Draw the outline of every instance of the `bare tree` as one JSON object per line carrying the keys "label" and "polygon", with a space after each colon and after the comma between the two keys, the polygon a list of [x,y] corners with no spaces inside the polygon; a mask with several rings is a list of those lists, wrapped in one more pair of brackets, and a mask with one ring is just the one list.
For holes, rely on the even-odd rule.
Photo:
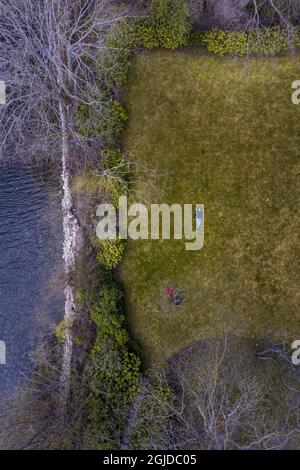
{"label": "bare tree", "polygon": [[[270,352],[269,347],[258,356],[268,358],[264,361],[258,358],[254,347],[246,345],[248,341],[230,337],[225,329],[223,337],[218,337],[206,343],[197,343],[175,355],[169,363],[167,377],[156,373],[147,386],[142,387],[134,415],[135,423],[135,431],[131,422],[132,447],[142,444],[143,448],[186,449],[196,450],[207,449],[225,450],[232,449],[246,450],[255,449],[291,449],[299,447],[299,418],[300,388],[299,373],[292,367],[287,355],[276,347]],[[170,384],[173,391],[173,397],[164,391]],[[271,360],[270,355],[276,356]]]}
{"label": "bare tree", "polygon": [[300,0],[247,0],[247,9],[249,16],[247,27],[253,28],[278,25],[285,29],[291,29],[299,24],[300,16]]}
{"label": "bare tree", "polygon": [[88,407],[88,385],[90,380],[91,368],[88,360],[80,366],[75,360],[72,366],[71,383],[71,393],[66,407],[61,407],[61,370],[60,366],[63,349],[62,345],[53,340],[53,336],[49,333],[34,352],[32,368],[24,377],[20,387],[11,392],[6,396],[2,396],[0,404],[0,449],[79,449],[82,445],[84,427],[87,421],[86,414]]}
{"label": "bare tree", "polygon": [[236,29],[252,29],[270,26],[279,25],[285,29],[290,28],[298,24],[300,20],[300,4],[299,0],[205,0],[190,0],[189,3],[192,14],[196,19],[198,24],[206,29],[210,27],[219,27],[233,30]]}
{"label": "bare tree", "polygon": [[287,397],[285,386],[278,378],[277,371],[270,367],[261,367],[254,354],[241,346],[241,342],[236,343],[230,339],[225,331],[223,339],[218,339],[212,344],[203,345],[199,350],[192,348],[184,354],[184,363],[180,360],[173,363],[180,401],[180,405],[177,409],[176,418],[179,424],[179,446],[186,448],[226,449],[282,449],[294,445],[299,433],[296,414],[292,412],[291,402]]}
{"label": "bare tree", "polygon": [[[0,77],[6,82],[7,96],[7,104],[1,108],[1,159],[8,152],[11,159],[12,154],[31,160],[40,158],[44,155],[60,159],[63,152],[70,165],[70,142],[81,144],[82,140],[76,137],[74,125],[74,113],[79,103],[84,101],[83,94],[95,79],[95,67],[100,56],[106,49],[105,37],[110,28],[131,12],[111,0],[2,0],[0,7]],[[74,161],[75,151],[72,147],[72,158]]]}

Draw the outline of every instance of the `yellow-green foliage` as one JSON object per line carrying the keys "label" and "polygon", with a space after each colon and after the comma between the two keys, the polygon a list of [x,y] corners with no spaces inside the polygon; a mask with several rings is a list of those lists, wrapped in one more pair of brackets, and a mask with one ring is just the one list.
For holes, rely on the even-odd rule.
{"label": "yellow-green foliage", "polygon": [[103,192],[110,196],[111,202],[116,206],[114,207],[118,207],[119,199],[120,196],[124,195],[125,187],[124,183],[118,180],[110,178],[109,176],[101,176],[100,179],[99,183],[101,187]]}
{"label": "yellow-green foliage", "polygon": [[248,35],[243,32],[228,32],[221,30],[215,30],[210,31],[202,37],[203,43],[206,45],[209,52],[212,52],[218,55],[233,54],[242,56],[249,52],[249,46]]}
{"label": "yellow-green foliage", "polygon": [[104,149],[101,154],[102,158],[101,162],[103,169],[107,170],[112,169],[120,165],[122,161],[122,152],[121,148],[117,147],[110,147],[105,149]]}
{"label": "yellow-green foliage", "polygon": [[125,110],[119,101],[113,100],[109,109],[108,117],[104,125],[104,131],[109,132],[115,137],[119,136],[123,129],[125,123],[127,119],[127,114]]}
{"label": "yellow-green foliage", "polygon": [[60,322],[57,325],[55,329],[55,334],[56,338],[59,342],[63,342],[66,340],[67,334],[72,326],[73,324],[73,320],[69,318],[70,319],[64,319]]}
{"label": "yellow-green foliage", "polygon": [[105,188],[106,192],[111,194],[112,200],[116,207],[118,207],[119,200],[118,202],[119,197],[127,192],[131,183],[130,179],[129,166],[122,154],[121,148],[117,147],[109,147],[102,151],[101,156],[101,167],[103,171],[103,179],[102,186]]}
{"label": "yellow-green foliage", "polygon": [[85,298],[84,290],[81,288],[76,291],[76,301],[80,303],[84,302]]}
{"label": "yellow-green foliage", "polygon": [[123,240],[115,239],[117,240],[102,240],[101,243],[100,249],[97,254],[97,258],[106,269],[112,269],[116,267],[122,260],[125,248],[125,244]]}
{"label": "yellow-green foliage", "polygon": [[190,42],[192,45],[203,44],[207,46],[208,51],[221,56],[228,54],[240,56],[244,56],[248,54],[258,54],[273,55],[283,53],[294,47],[299,46],[299,29],[294,29],[293,33],[289,32],[278,27],[273,27],[260,30],[233,32],[214,29],[205,33],[198,34],[192,34]]}
{"label": "yellow-green foliage", "polygon": [[87,171],[76,177],[73,182],[73,191],[84,194],[91,197],[99,197],[105,196],[109,198],[113,204],[117,207],[119,201],[119,197],[123,195],[126,189],[125,183],[120,180],[112,178],[108,175],[98,175],[91,171]]}
{"label": "yellow-green foliage", "polygon": [[[97,83],[92,85],[91,85],[83,97],[85,102],[80,102],[77,108],[75,117],[78,133],[85,137],[92,137],[103,136],[104,119],[106,114],[106,106],[110,107],[111,102],[108,98],[106,90],[101,89]],[[94,105],[86,104],[93,101]]]}
{"label": "yellow-green foliage", "polygon": [[[76,121],[78,128],[78,133],[86,137],[102,137],[109,141],[112,140],[120,135],[127,119],[127,114],[121,103],[116,100],[110,100],[103,102],[103,106],[99,108],[83,103],[78,106],[76,114]],[[101,96],[93,98],[99,100],[99,106],[101,103]]]}
{"label": "yellow-green foliage", "polygon": [[124,20],[118,22],[112,29],[106,40],[106,44],[109,49],[109,52],[99,64],[100,72],[102,76],[104,72],[106,83],[109,85],[117,84],[119,86],[123,86],[126,82],[129,68],[131,64],[130,57],[131,51],[140,45],[138,39],[136,32],[136,22],[131,20]]}
{"label": "yellow-green foliage", "polygon": [[162,47],[174,49],[186,43],[190,29],[189,16],[189,10],[187,4],[184,0],[152,0],[152,4],[153,16],[137,23],[136,34],[142,44],[148,48]]}

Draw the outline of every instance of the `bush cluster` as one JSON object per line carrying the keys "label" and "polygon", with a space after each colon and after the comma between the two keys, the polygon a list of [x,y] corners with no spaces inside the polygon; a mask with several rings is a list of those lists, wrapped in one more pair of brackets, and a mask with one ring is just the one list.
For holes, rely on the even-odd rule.
{"label": "bush cluster", "polygon": [[99,282],[96,287],[91,305],[91,318],[97,327],[97,336],[91,353],[92,375],[90,387],[90,430],[101,440],[119,438],[126,415],[127,407],[137,392],[139,386],[141,362],[130,341],[125,324],[125,317],[123,311],[123,294],[121,289],[114,281],[109,273],[105,273],[99,276]]}
{"label": "bush cluster", "polygon": [[104,149],[101,154],[102,159],[101,160],[102,168],[105,170],[111,170],[117,167],[121,164],[122,160],[122,151],[120,147],[109,147],[105,149]]}
{"label": "bush cluster", "polygon": [[131,63],[131,52],[142,46],[149,49],[160,47],[175,49],[181,46],[199,46],[206,47],[208,51],[221,56],[228,54],[235,55],[242,57],[248,54],[256,54],[273,55],[283,53],[294,47],[300,46],[300,28],[285,30],[278,26],[256,30],[234,32],[215,29],[208,31],[198,31],[191,28],[189,9],[186,0],[152,0],[151,5],[152,15],[146,18],[121,21],[112,30],[106,41],[110,53],[101,62],[101,72],[105,74],[106,85],[111,86],[115,85],[122,86],[126,84],[128,73]]}
{"label": "bush cluster", "polygon": [[110,270],[116,268],[122,260],[125,248],[125,244],[123,240],[115,239],[117,240],[102,240],[101,243],[100,248],[97,254],[97,258],[101,263],[105,269]]}
{"label": "bush cluster", "polygon": [[228,54],[242,57],[251,54],[255,54],[274,55],[286,52],[292,48],[300,45],[300,33],[299,28],[289,32],[278,27],[272,27],[259,30],[232,32],[216,29],[211,30],[207,32],[191,32],[189,40],[189,44],[195,46],[206,46],[208,51],[220,56]]}
{"label": "bush cluster", "polygon": [[112,100],[109,105],[107,109],[106,118],[103,123],[102,130],[103,135],[110,136],[112,140],[120,136],[120,135],[123,130],[125,123],[127,119],[127,115],[126,111],[120,102],[116,100]]}
{"label": "bush cluster", "polygon": [[[84,172],[80,175],[75,178],[74,179],[72,187],[74,192],[88,196],[92,198],[97,198],[98,201],[101,198],[108,200],[112,203],[117,207],[119,202],[119,197],[123,195],[127,188],[127,183],[125,180],[121,180],[113,178],[109,175],[99,175],[94,172],[89,170]],[[119,177],[122,172],[125,173],[125,170],[121,169],[123,170],[117,171]]]}
{"label": "bush cluster", "polygon": [[106,40],[106,44],[108,48],[108,54],[99,62],[100,73],[105,75],[105,79],[107,86],[112,86],[115,84],[118,86],[124,86],[126,83],[129,69],[131,65],[131,52],[142,44],[136,33],[137,27],[136,29],[137,21],[135,20],[124,20],[117,23],[112,29]]}
{"label": "bush cluster", "polygon": [[68,334],[72,334],[71,329],[73,325],[73,319],[71,318],[65,318],[59,322],[56,326],[55,331],[55,335],[58,342],[62,342],[66,341]]}
{"label": "bush cluster", "polygon": [[[99,137],[110,142],[119,137],[124,127],[127,118],[127,114],[121,103],[118,100],[108,99],[101,109],[97,109],[97,107],[93,107],[85,103],[80,103],[76,112],[76,122],[79,134],[86,137]],[[101,97],[96,97],[94,99],[98,100],[101,104]]]}
{"label": "bush cluster", "polygon": [[186,44],[191,27],[189,19],[189,9],[185,0],[152,0],[152,16],[138,22],[136,28],[136,42],[140,42],[144,46],[149,49],[157,47],[163,47],[173,49]]}

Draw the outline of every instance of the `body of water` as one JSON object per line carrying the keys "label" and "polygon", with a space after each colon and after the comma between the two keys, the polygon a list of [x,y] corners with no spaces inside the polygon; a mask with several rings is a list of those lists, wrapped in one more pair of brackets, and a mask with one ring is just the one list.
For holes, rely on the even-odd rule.
{"label": "body of water", "polygon": [[6,365],[0,365],[0,394],[9,394],[28,381],[33,366],[32,357],[37,348],[46,338],[63,316],[64,311],[63,254],[63,238],[61,206],[61,197],[59,183],[41,172],[33,171],[15,165],[0,167],[0,339],[6,342]]}

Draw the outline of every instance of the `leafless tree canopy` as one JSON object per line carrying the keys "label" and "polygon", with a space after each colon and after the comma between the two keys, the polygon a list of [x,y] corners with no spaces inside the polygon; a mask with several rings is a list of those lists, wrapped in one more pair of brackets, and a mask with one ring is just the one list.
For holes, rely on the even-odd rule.
{"label": "leafless tree canopy", "polygon": [[276,25],[281,25],[284,29],[299,24],[300,18],[300,4],[299,0],[189,0],[191,10],[197,21],[200,27],[207,29],[214,27],[221,27],[231,29],[253,28]]}
{"label": "leafless tree canopy", "polygon": [[225,331],[224,337],[211,343],[189,348],[181,358],[175,359],[172,365],[176,385],[180,399],[175,413],[179,428],[177,446],[186,448],[219,449],[238,449],[242,450],[255,449],[281,449],[296,446],[299,441],[299,414],[297,410],[300,397],[299,392],[292,393],[287,387],[288,380],[282,378],[293,375],[294,385],[299,379],[296,371],[292,371],[290,360],[286,363],[281,362],[262,364],[252,351],[244,347],[241,342],[229,337]]}
{"label": "leafless tree canopy", "polygon": [[69,137],[76,138],[73,118],[75,110],[89,84],[95,79],[95,66],[99,56],[106,49],[105,37],[109,29],[123,17],[130,14],[130,10],[118,2],[107,0],[2,0],[0,7],[0,77],[6,82],[7,96],[7,105],[1,108],[0,123],[1,159],[7,155],[30,160],[39,159],[46,154],[52,158],[59,157],[62,131]]}
{"label": "leafless tree canopy", "polygon": [[[156,372],[155,378],[142,386],[130,416],[129,427],[132,447],[140,445],[147,449],[164,449],[219,450],[294,449],[299,448],[300,436],[299,426],[300,422],[299,406],[300,402],[300,371],[292,365],[290,356],[282,346],[269,346],[259,353],[248,342],[231,336],[225,330],[224,335],[204,343],[197,343],[176,354],[170,361],[166,379],[166,373]],[[168,382],[175,394],[170,398],[164,391]],[[139,431],[149,429],[145,437],[145,431]]]}

